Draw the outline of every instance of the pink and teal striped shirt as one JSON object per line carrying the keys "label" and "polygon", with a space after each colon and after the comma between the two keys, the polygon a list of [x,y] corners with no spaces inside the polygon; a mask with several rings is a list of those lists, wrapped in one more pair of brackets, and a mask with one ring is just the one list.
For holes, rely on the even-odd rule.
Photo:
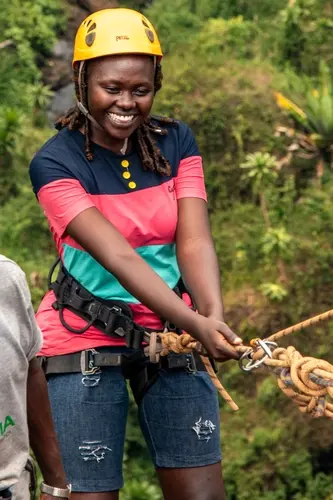
{"label": "pink and teal striped shirt", "polygon": [[[123,235],[134,249],[173,290],[181,277],[176,258],[175,238],[177,223],[177,199],[195,196],[206,200],[202,162],[192,131],[182,122],[167,126],[168,136],[156,136],[156,142],[172,166],[172,176],[166,177],[154,172],[143,170],[139,157],[135,150],[126,156],[120,156],[94,143],[94,160],[90,163],[84,156],[84,136],[78,131],[69,131],[66,127],[47,142],[34,157],[30,166],[30,175],[34,191],[48,220],[58,253],[67,271],[95,296],[108,300],[122,300],[131,307],[134,321],[148,328],[162,328],[161,320],[151,311],[121,286],[117,279],[103,267],[72,238],[66,232],[67,225],[81,212],[91,207],[96,207]],[[53,292],[48,292],[43,299],[37,313],[37,321],[43,333],[44,341],[41,354],[47,356],[64,354],[101,346],[124,344],[119,340],[107,336],[93,326],[83,334],[73,334],[61,325],[58,312],[51,307],[55,299]],[[82,327],[84,321],[66,309],[64,318],[76,329]]]}

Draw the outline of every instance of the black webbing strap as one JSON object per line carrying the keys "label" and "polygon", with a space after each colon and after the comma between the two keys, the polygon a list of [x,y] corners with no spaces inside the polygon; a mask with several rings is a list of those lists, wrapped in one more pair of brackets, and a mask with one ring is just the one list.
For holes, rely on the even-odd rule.
{"label": "black webbing strap", "polygon": [[[149,365],[149,358],[144,355],[141,349],[133,353],[124,354],[109,352],[102,347],[102,350],[92,349],[88,349],[84,351],[50,357],[40,357],[39,360],[46,376],[67,373],[81,373],[85,375],[95,373],[101,369],[112,367],[123,366],[124,375],[129,378],[136,374],[138,366],[143,367]],[[198,353],[194,352],[189,354],[180,354],[170,353],[166,356],[161,358],[159,363],[153,366],[158,369],[162,368],[168,370],[184,370],[190,372],[201,371],[205,371],[205,367]]]}
{"label": "black webbing strap", "polygon": [[[92,294],[77,281],[62,267],[55,281],[51,283],[52,272],[50,273],[49,284],[49,289],[53,290],[57,299],[53,306],[59,313],[60,320],[63,326],[73,333],[80,334],[86,332],[92,325],[104,333],[112,337],[123,338],[127,346],[135,349],[140,348],[143,340],[144,328],[134,322],[132,318],[132,313],[130,308],[125,302],[109,300],[107,301],[96,297]],[[80,329],[73,328],[64,318],[64,309],[68,309],[76,314],[86,321],[86,325]]]}
{"label": "black webbing strap", "polygon": [[81,373],[85,375],[92,374],[98,371],[102,368],[122,366],[122,355],[118,353],[103,352],[99,352],[94,349],[89,349],[84,351],[63,355],[39,358],[41,362],[41,365],[46,376],[68,373]]}

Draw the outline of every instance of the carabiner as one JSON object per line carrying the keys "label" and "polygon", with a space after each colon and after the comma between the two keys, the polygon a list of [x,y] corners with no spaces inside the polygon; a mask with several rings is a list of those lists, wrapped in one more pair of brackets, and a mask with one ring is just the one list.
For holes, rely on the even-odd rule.
{"label": "carabiner", "polygon": [[[254,352],[254,348],[251,348],[243,354],[239,360],[239,365],[242,370],[246,372],[252,371],[253,369],[257,368],[263,364],[267,358],[272,358],[272,351],[277,347],[277,343],[266,340],[256,339],[255,345],[256,343],[257,348],[261,348],[264,350],[265,354],[261,359],[257,360],[253,360],[252,356]],[[248,364],[244,364],[244,360],[248,360]]]}

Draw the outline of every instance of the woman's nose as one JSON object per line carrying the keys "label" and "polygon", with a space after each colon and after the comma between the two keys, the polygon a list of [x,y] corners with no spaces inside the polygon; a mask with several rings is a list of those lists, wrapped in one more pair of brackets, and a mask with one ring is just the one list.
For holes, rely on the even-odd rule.
{"label": "woman's nose", "polygon": [[122,92],[118,99],[117,100],[117,106],[125,110],[130,110],[134,108],[136,104],[135,105],[135,101],[131,92]]}

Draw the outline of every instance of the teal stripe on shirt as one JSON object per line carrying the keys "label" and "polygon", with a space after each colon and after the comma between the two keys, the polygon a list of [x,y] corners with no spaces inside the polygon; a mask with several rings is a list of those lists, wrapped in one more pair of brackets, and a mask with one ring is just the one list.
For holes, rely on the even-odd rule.
{"label": "teal stripe on shirt", "polygon": [[[122,300],[128,303],[138,304],[139,301],[123,288],[116,278],[102,267],[97,261],[86,252],[72,247],[64,243],[64,265],[68,272],[88,290],[93,294],[104,299]],[[166,283],[172,290],[178,282],[180,277],[180,273],[177,262],[175,244],[169,244],[167,245],[152,245],[136,248],[135,250],[147,263]]]}

